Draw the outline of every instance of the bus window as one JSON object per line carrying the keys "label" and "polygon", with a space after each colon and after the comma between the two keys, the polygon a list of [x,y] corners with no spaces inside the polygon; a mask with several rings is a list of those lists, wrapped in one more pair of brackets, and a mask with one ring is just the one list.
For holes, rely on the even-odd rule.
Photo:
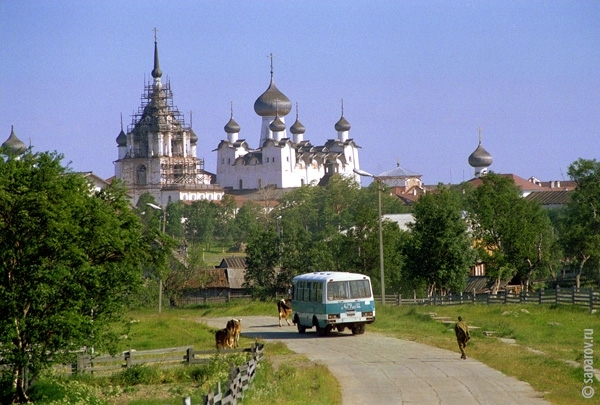
{"label": "bus window", "polygon": [[336,282],[331,282],[327,284],[327,296],[328,300],[333,300],[348,299],[347,285],[347,281],[338,281]]}
{"label": "bus window", "polygon": [[317,302],[321,303],[323,298],[322,295],[322,283],[318,283],[317,285],[316,283],[316,302]]}
{"label": "bus window", "polygon": [[366,298],[370,297],[370,293],[369,282],[366,280],[355,280],[353,281],[349,281],[350,293],[350,298]]}

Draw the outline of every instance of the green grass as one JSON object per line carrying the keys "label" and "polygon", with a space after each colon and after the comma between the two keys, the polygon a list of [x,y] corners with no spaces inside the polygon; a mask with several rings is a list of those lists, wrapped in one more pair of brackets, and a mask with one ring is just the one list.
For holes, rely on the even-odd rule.
{"label": "green grass", "polygon": [[[570,365],[565,361],[582,363],[584,343],[583,329],[595,328],[599,334],[600,314],[590,315],[587,309],[574,306],[561,305],[557,306],[507,304],[500,305],[426,306],[377,306],[377,320],[369,329],[397,337],[415,341],[458,352],[452,326],[432,320],[428,313],[433,311],[439,316],[446,316],[456,319],[460,314],[469,325],[480,327],[471,331],[472,339],[467,348],[467,354],[497,370],[531,384],[534,389],[545,394],[545,399],[557,404],[589,404],[590,402],[582,397],[583,371]],[[497,337],[516,339],[516,345],[503,344]],[[600,350],[595,350],[594,365],[600,364]],[[492,331],[496,334],[491,337],[484,336],[484,331]],[[541,351],[546,354],[536,354],[527,348]]]}
{"label": "green grass", "polygon": [[[468,355],[506,374],[530,383],[534,389],[545,394],[545,398],[555,404],[591,404],[580,395],[583,384],[583,370],[567,364],[567,359],[581,364],[583,357],[583,329],[595,328],[596,334],[600,333],[600,314],[590,315],[586,309],[572,306],[551,306],[509,304],[503,305],[425,306],[377,306],[377,321],[368,327],[369,330],[458,352],[452,325],[446,325],[431,319],[428,312],[454,319],[460,315],[472,326],[480,327],[472,330],[472,339],[467,349]],[[73,385],[71,379],[52,388],[47,384],[46,389],[53,392],[76,391],[91,399],[97,393],[102,401],[97,404],[121,405],[154,404],[180,404],[184,396],[191,395],[194,403],[200,403],[204,394],[215,387],[217,381],[225,381],[230,359],[222,355],[216,357],[208,369],[199,366],[162,370],[137,370],[110,378],[81,378]],[[235,301],[231,303],[208,305],[184,309],[165,309],[161,315],[154,310],[130,312],[129,332],[120,340],[120,351],[132,348],[139,350],[191,345],[197,350],[214,349],[214,329],[195,321],[202,317],[273,315],[273,302]],[[273,402],[274,397],[281,404],[341,404],[341,392],[337,382],[325,366],[308,361],[305,357],[293,353],[282,343],[268,343],[265,347],[265,359],[260,363],[258,374],[244,400],[244,405],[260,405]],[[497,337],[516,338],[517,345],[502,344]],[[241,347],[250,346],[254,341],[242,336],[240,342]],[[598,370],[600,350],[595,349],[594,364]],[[47,404],[78,403],[77,402],[38,402],[43,405]],[[495,331],[494,337],[485,337],[483,331]],[[543,351],[544,355],[532,353],[528,348]]]}

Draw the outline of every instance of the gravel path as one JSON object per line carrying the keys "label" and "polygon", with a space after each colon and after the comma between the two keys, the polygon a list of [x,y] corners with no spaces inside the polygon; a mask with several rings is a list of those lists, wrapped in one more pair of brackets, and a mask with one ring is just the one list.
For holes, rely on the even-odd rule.
{"label": "gravel path", "polygon": [[[294,326],[279,327],[277,317],[254,316],[242,319],[242,335],[251,338],[283,342],[292,350],[327,366],[342,386],[343,405],[387,404],[441,404],[456,405],[479,404],[496,404],[500,405],[517,404],[529,405],[548,404],[529,384],[507,376],[473,359],[461,360],[458,350],[453,352],[409,341],[388,337],[366,330],[365,334],[353,336],[349,331],[342,333],[333,332],[327,337],[317,337],[314,329],[300,335]],[[214,328],[223,328],[229,318],[202,318],[198,320]]]}

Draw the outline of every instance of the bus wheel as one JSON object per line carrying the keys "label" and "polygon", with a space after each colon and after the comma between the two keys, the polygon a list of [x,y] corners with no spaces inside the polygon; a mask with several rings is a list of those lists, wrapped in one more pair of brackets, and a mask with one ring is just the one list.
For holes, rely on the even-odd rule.
{"label": "bus wheel", "polygon": [[353,326],[351,330],[353,335],[356,335],[360,333],[359,331],[359,327],[357,326],[354,327]]}
{"label": "bus wheel", "polygon": [[365,325],[363,324],[358,327],[359,331],[358,334],[364,334],[365,330]]}
{"label": "bus wheel", "polygon": [[297,328],[299,333],[304,334],[306,331],[306,327],[302,326],[298,321],[297,323]]}
{"label": "bus wheel", "polygon": [[337,326],[338,333],[339,331],[340,333],[345,331],[345,326]]}
{"label": "bus wheel", "polygon": [[326,329],[320,327],[317,319],[315,317],[313,320],[313,325],[315,326],[317,334],[317,335],[321,337],[326,335]]}

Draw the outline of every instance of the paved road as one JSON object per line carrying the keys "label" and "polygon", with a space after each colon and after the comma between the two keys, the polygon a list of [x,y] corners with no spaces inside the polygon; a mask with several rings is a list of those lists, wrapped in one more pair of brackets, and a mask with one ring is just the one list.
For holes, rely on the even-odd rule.
{"label": "paved road", "polygon": [[[283,342],[292,350],[327,366],[342,386],[343,405],[388,404],[464,405],[471,404],[520,404],[527,405],[548,404],[529,384],[507,376],[473,359],[460,360],[458,350],[453,352],[409,341],[388,337],[366,330],[365,334],[353,336],[349,331],[342,333],[332,332],[328,337],[317,337],[313,329],[304,334],[299,334],[294,326],[278,327],[278,318],[258,316],[242,318],[242,336]],[[198,320],[216,328],[223,328],[229,318],[202,318]]]}

